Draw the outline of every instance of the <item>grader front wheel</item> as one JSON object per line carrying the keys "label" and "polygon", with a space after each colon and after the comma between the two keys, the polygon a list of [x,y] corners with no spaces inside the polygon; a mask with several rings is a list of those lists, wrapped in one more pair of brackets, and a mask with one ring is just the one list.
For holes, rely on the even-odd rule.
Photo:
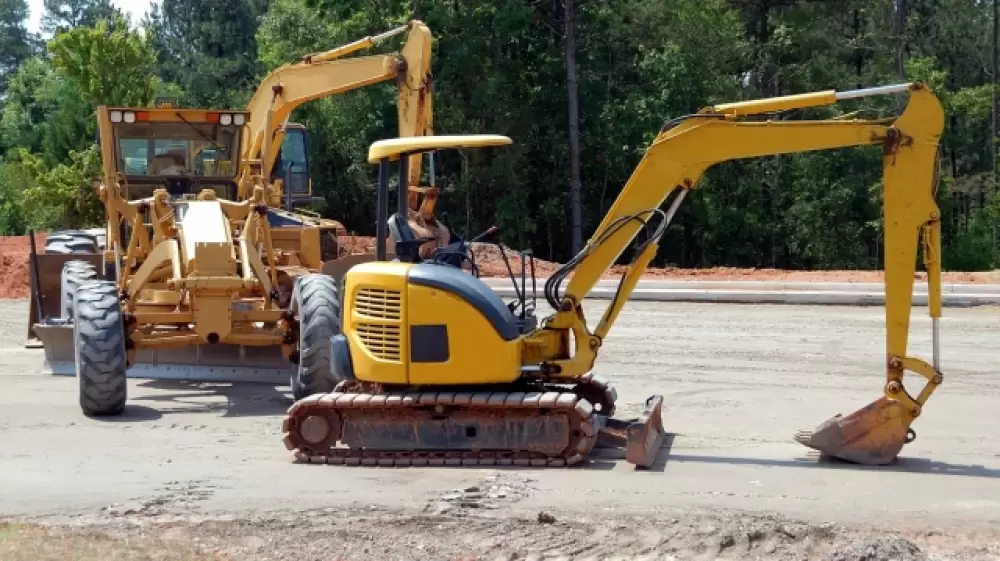
{"label": "grader front wheel", "polygon": [[299,319],[299,334],[298,367],[290,382],[293,396],[297,401],[315,393],[330,393],[335,385],[330,369],[331,337],[340,333],[341,307],[337,280],[332,277],[321,274],[307,274],[297,279],[292,293],[292,309]]}
{"label": "grader front wheel", "polygon": [[92,281],[80,285],[76,291],[73,305],[75,358],[76,374],[79,384],[79,403],[85,415],[92,416],[118,415],[123,412],[127,398],[127,361],[124,324],[117,288],[112,281]]}

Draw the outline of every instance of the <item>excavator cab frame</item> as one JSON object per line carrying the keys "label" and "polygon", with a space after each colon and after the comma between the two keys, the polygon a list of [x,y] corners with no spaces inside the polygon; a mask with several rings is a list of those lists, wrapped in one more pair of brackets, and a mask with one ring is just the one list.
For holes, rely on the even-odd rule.
{"label": "excavator cab frame", "polygon": [[314,196],[313,191],[309,145],[310,141],[308,129],[300,123],[288,123],[285,128],[283,139],[275,160],[275,164],[270,174],[270,180],[273,184],[280,180],[284,197],[283,208],[287,210],[294,210],[300,207],[325,202],[325,198]]}
{"label": "excavator cab frame", "polygon": [[[435,242],[438,238],[416,236],[407,218],[413,189],[397,188],[395,210],[389,214],[391,162],[398,162],[399,185],[404,185],[407,178],[411,176],[410,165],[415,156],[429,155],[431,184],[434,180],[433,155],[440,150],[473,148],[478,149],[510,145],[512,141],[509,137],[498,135],[437,135],[389,139],[376,142],[370,147],[368,161],[378,165],[376,208],[376,261],[391,261],[411,263],[428,263],[462,269],[467,261],[470,266],[470,272],[478,278],[479,273],[472,247],[495,233],[499,230],[495,225],[470,240],[463,239],[452,231],[448,244],[434,248],[429,258],[421,259],[418,250],[421,245]],[[534,255],[531,250],[518,252],[520,267],[520,286],[503,244],[494,242],[504,261],[517,298],[506,306],[516,316],[520,332],[530,331],[538,325],[535,314],[537,294]],[[389,252],[388,241],[390,236],[394,243],[393,251]],[[531,300],[528,299],[528,278],[531,282]]]}

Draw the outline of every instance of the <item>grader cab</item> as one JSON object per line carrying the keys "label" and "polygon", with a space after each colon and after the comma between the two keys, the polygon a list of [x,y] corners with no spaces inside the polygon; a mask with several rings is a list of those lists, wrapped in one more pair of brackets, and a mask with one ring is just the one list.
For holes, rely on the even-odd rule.
{"label": "grader cab", "polygon": [[[45,370],[58,374],[74,374],[80,378],[80,404],[86,414],[118,414],[124,409],[126,376],[227,381],[252,380],[291,384],[296,395],[326,390],[329,352],[327,332],[339,321],[338,303],[325,300],[323,294],[348,267],[371,256],[337,259],[336,236],[342,228],[337,222],[317,219],[315,223],[282,221],[288,213],[268,206],[270,181],[262,177],[251,178],[250,197],[237,199],[243,132],[248,112],[165,108],[100,108],[97,113],[104,177],[96,187],[108,220],[105,230],[62,232],[49,236],[44,253],[32,252],[32,308],[28,338],[37,337],[45,351]],[[324,238],[333,240],[333,252]]]}

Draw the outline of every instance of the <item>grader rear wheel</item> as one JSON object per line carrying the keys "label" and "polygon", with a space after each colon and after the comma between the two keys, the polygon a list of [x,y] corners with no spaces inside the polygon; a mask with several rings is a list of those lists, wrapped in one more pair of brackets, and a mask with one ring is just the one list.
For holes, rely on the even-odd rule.
{"label": "grader rear wheel", "polygon": [[119,415],[123,412],[127,398],[127,361],[124,324],[117,288],[112,281],[94,281],[83,284],[77,288],[74,300],[74,337],[76,374],[79,384],[79,403],[84,413],[89,416]]}
{"label": "grader rear wheel", "polygon": [[341,306],[337,280],[329,276],[320,274],[308,274],[297,278],[292,296],[292,309],[299,319],[298,368],[291,381],[292,392],[296,401],[317,393],[330,393],[335,385],[330,368],[331,338],[341,331]]}

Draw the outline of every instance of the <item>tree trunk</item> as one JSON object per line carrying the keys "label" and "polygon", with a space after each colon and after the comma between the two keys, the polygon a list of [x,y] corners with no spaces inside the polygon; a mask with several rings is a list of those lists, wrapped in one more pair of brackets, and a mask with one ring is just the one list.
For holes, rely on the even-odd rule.
{"label": "tree trunk", "polygon": [[565,37],[569,122],[570,165],[571,179],[570,191],[571,201],[572,254],[576,254],[582,249],[582,228],[581,187],[578,102],[578,80],[575,61],[574,14],[574,0],[565,0]]}
{"label": "tree trunk", "polygon": [[1000,0],[993,0],[993,38],[992,71],[993,76],[992,91],[992,102],[991,141],[990,145],[991,151],[992,175],[992,193],[995,197],[998,188],[997,181],[997,148],[998,126],[1000,126],[1000,93],[998,89],[1000,85],[1000,41]]}
{"label": "tree trunk", "polygon": [[[894,34],[897,41],[897,68],[898,76],[901,82],[906,82],[905,61],[906,33],[907,7],[907,0],[894,0]],[[902,94],[897,94],[897,104],[901,112],[906,102]]]}

